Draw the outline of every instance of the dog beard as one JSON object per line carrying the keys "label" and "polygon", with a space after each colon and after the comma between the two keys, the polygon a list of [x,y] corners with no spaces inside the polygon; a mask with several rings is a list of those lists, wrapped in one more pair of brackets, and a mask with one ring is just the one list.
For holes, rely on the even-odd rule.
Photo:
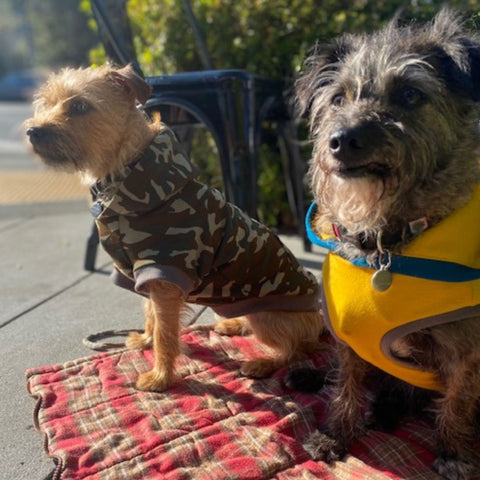
{"label": "dog beard", "polygon": [[386,195],[385,179],[373,176],[367,176],[355,178],[343,178],[335,174],[325,175],[320,166],[316,165],[311,170],[312,185],[316,186],[314,193],[315,197],[322,205],[328,207],[324,210],[333,213],[332,217],[352,234],[363,232],[372,228],[378,228],[386,223],[386,214],[391,204],[390,196]]}

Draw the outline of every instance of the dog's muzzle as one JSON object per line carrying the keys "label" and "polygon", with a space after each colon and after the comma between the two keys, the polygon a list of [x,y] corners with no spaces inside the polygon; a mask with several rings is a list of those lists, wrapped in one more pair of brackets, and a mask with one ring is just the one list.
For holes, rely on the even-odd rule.
{"label": "dog's muzzle", "polygon": [[377,161],[371,161],[376,147],[381,141],[383,135],[380,129],[371,124],[366,124],[349,128],[339,128],[332,133],[329,140],[329,150],[331,154],[338,162],[338,167],[335,173],[343,177],[359,177],[369,175],[384,176],[388,173],[389,167]]}

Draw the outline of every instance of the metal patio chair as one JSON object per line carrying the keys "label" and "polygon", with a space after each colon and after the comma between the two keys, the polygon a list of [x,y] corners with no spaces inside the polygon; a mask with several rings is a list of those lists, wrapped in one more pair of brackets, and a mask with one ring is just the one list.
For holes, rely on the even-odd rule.
{"label": "metal patio chair", "polygon": [[[175,133],[189,151],[192,129],[200,125],[208,129],[217,146],[224,190],[227,199],[255,218],[257,214],[258,151],[261,140],[262,125],[266,120],[275,125],[282,154],[288,200],[304,242],[305,250],[311,248],[305,236],[303,221],[305,212],[303,187],[304,167],[296,139],[296,127],[290,115],[284,96],[284,83],[255,76],[243,70],[218,70],[214,69],[203,38],[188,0],[183,0],[187,18],[195,35],[198,49],[205,70],[168,75],[144,76],[153,89],[152,95],[145,106],[147,112],[160,111],[162,119]],[[144,75],[135,55],[124,1],[91,0],[92,8],[107,55],[118,65],[132,64],[139,74]],[[94,271],[98,234],[94,224],[88,241],[84,264],[85,270]],[[111,3],[112,13],[106,6]]]}

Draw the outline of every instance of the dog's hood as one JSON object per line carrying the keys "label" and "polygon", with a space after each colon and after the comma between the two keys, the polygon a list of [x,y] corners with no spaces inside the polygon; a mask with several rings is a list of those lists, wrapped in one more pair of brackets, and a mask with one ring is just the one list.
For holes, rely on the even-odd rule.
{"label": "dog's hood", "polygon": [[92,188],[92,194],[101,204],[102,210],[108,210],[120,215],[137,215],[153,209],[170,198],[181,190],[189,182],[195,179],[199,172],[192,164],[171,130],[165,127],[157,135],[153,141],[142,154],[139,158],[126,167],[122,173],[97,184]]}
{"label": "dog's hood", "polygon": [[[375,269],[357,265],[332,252],[328,255],[323,267],[324,310],[333,332],[340,340],[345,342],[368,362],[409,383],[424,388],[441,390],[442,386],[432,372],[422,371],[407,362],[402,362],[391,354],[390,347],[393,341],[409,333],[437,325],[480,315],[480,185],[469,203],[418,237],[404,250],[404,256],[392,257],[392,268],[395,264],[399,270],[392,270],[392,283],[386,291],[380,293],[374,289],[371,282]],[[427,266],[435,262],[436,267],[422,275],[422,266]],[[405,259],[412,264],[404,268],[401,261]]]}

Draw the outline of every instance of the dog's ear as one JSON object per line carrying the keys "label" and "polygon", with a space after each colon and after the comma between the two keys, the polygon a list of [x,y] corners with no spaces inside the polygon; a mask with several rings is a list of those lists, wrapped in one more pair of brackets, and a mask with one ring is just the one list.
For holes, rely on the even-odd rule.
{"label": "dog's ear", "polygon": [[480,101],[480,45],[473,44],[470,39],[461,39],[462,59],[458,60],[444,52],[437,53],[437,59],[441,60],[437,64],[437,68],[440,72],[448,89],[453,93],[465,97],[467,97],[476,102]]}
{"label": "dog's ear", "polygon": [[446,51],[443,47],[436,45],[431,47],[426,51],[421,52],[422,57],[437,71],[440,78],[442,78],[448,90],[453,94],[468,98],[476,102],[480,101],[480,45],[467,38],[458,39],[456,52],[452,53]]}
{"label": "dog's ear", "polygon": [[429,51],[423,52],[425,58],[438,72],[449,90],[454,94],[469,98],[476,102],[480,101],[480,38],[474,34],[467,31],[460,13],[444,7],[435,17],[432,25],[433,45]]}
{"label": "dog's ear", "polygon": [[131,65],[128,65],[120,69],[111,71],[110,76],[113,80],[123,86],[129,95],[138,100],[143,106],[151,95],[152,90],[151,86],[140,76],[135,71]]}
{"label": "dog's ear", "polygon": [[300,116],[304,115],[309,111],[315,97],[319,90],[335,81],[337,74],[341,67],[342,61],[354,48],[354,37],[350,35],[344,35],[331,42],[322,44],[317,43],[311,50],[304,63],[302,71],[295,83],[295,95],[297,107],[297,111]]}
{"label": "dog's ear", "polygon": [[469,91],[471,98],[477,102],[480,101],[480,41],[471,41],[468,39],[464,39],[464,46],[468,60],[469,68]]}

